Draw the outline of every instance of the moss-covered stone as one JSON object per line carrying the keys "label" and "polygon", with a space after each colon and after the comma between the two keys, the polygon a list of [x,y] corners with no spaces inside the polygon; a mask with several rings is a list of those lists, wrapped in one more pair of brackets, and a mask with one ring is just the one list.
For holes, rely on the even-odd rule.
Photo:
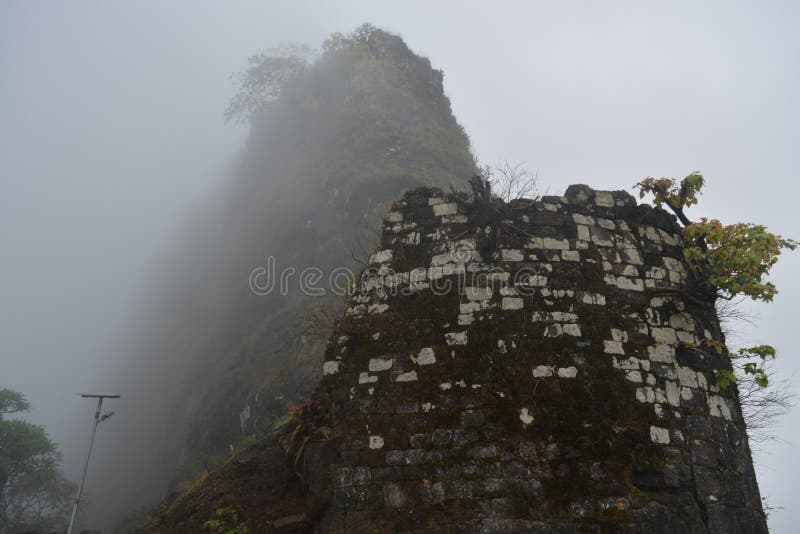
{"label": "moss-covered stone", "polygon": [[[332,470],[367,469],[372,475],[364,485],[369,499],[334,498],[326,523],[332,531],[456,531],[729,532],[719,510],[726,510],[742,531],[767,532],[735,389],[719,390],[714,384],[714,370],[731,367],[724,357],[695,348],[703,337],[723,338],[712,307],[686,294],[691,275],[682,262],[680,228],[666,212],[640,206],[627,193],[594,191],[586,186],[572,186],[565,197],[547,197],[538,202],[482,205],[432,189],[415,190],[396,202],[384,225],[381,248],[392,261],[373,264],[362,273],[354,297],[329,344],[325,359],[338,362],[339,372],[325,377],[317,394],[343,447],[342,459]],[[710,451],[722,451],[728,463],[719,462]]]}

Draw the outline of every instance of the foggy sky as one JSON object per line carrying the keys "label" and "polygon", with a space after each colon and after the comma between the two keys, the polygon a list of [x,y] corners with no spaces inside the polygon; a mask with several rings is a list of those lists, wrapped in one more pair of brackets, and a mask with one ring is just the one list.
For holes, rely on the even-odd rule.
{"label": "foggy sky", "polygon": [[[223,124],[222,113],[232,92],[229,75],[244,68],[249,54],[289,41],[318,45],[332,31],[348,32],[365,20],[402,36],[412,49],[445,71],[445,89],[481,163],[522,162],[538,172],[542,186],[559,195],[570,183],[587,183],[596,188],[627,189],[644,176],[682,176],[699,169],[708,179],[705,196],[690,215],[759,222],[786,236],[800,238],[797,197],[800,72],[800,10],[794,3],[598,2],[474,2],[200,2],[0,2],[0,385],[25,392],[35,408],[28,419],[44,425],[63,448],[67,475],[77,478],[87,442],[73,430],[90,427],[93,406],[75,393],[100,389],[117,368],[114,346],[161,251],[179,238],[178,227],[189,208],[199,203],[222,179],[244,142],[247,127]],[[794,345],[800,254],[784,256],[772,277],[781,291],[773,305],[749,305],[757,324],[743,327],[734,343],[771,343],[779,350],[776,372],[785,377],[800,371],[800,356]],[[760,488],[772,506],[786,507],[770,514],[773,532],[792,532],[800,517],[793,495],[800,475],[800,407],[775,428],[779,438],[756,457]],[[116,404],[117,415],[100,428],[97,444],[125,420],[125,398]]]}

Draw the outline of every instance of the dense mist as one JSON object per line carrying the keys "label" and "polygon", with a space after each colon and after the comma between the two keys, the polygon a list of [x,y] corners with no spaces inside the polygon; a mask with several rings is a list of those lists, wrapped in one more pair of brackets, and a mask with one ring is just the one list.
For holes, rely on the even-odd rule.
{"label": "dense mist", "polygon": [[[647,175],[680,177],[698,168],[709,178],[706,196],[692,214],[761,222],[778,233],[798,238],[800,221],[794,208],[798,106],[798,9],[789,2],[758,8],[718,4],[647,8],[633,2],[601,7],[589,3],[549,8],[513,2],[496,7],[410,4],[377,7],[356,2],[339,4],[239,3],[232,5],[60,5],[8,1],[0,9],[0,303],[0,386],[25,392],[34,408],[25,418],[45,427],[63,451],[66,476],[79,478],[95,405],[77,396],[84,392],[120,393],[122,398],[107,405],[117,413],[100,427],[87,483],[88,508],[81,525],[109,530],[115,520],[179,487],[246,435],[264,433],[314,386],[325,337],[314,309],[335,317],[339,299],[310,299],[300,294],[257,296],[250,289],[248,276],[272,254],[282,267],[356,268],[371,248],[376,218],[403,190],[420,185],[457,186],[469,177],[477,163],[520,162],[537,171],[543,188],[560,195],[568,183],[588,183],[597,188],[624,189]],[[248,56],[291,41],[318,47],[332,32],[350,32],[366,19],[391,33],[366,57],[319,60],[280,98],[244,123],[224,122],[223,114],[236,90],[229,75],[246,69]],[[790,496],[796,473],[797,414],[793,411],[774,430],[782,440],[768,445],[757,466],[762,493],[777,507],[769,520],[775,532],[788,532],[798,517]],[[785,377],[799,369],[790,338],[797,257],[787,256],[774,272],[781,293],[770,308],[750,307],[758,326],[742,325],[737,336],[751,345],[766,337],[780,350],[776,368]],[[391,38],[399,34],[411,50]]]}
{"label": "dense mist", "polygon": [[[451,115],[449,101],[443,96],[441,74],[431,69],[429,62],[412,54],[400,38],[376,29],[371,29],[327,52],[285,83],[278,97],[255,109],[247,144],[225,184],[191,215],[178,239],[168,247],[141,297],[141,309],[123,334],[121,345],[129,351],[113,389],[123,394],[132,413],[97,460],[102,495],[93,498],[99,510],[122,512],[133,502],[146,504],[168,491],[181,491],[247,436],[263,436],[284,418],[290,406],[304,402],[319,380],[326,333],[344,301],[335,295],[307,296],[293,284],[266,294],[255,294],[250,285],[250,273],[273,257],[279,268],[318,269],[326,276],[337,268],[355,269],[358,256],[363,259],[375,245],[370,233],[387,204],[404,190],[419,185],[457,186],[475,171],[466,136]],[[129,462],[118,464],[120,451]]]}

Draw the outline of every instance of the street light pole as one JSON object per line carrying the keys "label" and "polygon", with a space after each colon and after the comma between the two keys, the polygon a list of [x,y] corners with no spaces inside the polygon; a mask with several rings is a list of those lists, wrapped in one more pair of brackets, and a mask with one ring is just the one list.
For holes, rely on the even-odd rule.
{"label": "street light pole", "polygon": [[98,399],[89,449],[86,459],[80,483],[78,487],[67,532],[67,534],[72,534],[73,529],[82,492],[87,472],[94,441],[98,425],[113,415],[114,411],[104,414],[101,418],[101,409],[104,398],[120,398],[120,395],[90,394],[82,394],[82,398],[96,398]]}

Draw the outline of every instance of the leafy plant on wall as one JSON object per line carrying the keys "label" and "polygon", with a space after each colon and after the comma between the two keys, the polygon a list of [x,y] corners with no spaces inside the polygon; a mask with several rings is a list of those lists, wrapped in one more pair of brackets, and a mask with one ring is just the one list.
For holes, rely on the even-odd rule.
{"label": "leafy plant on wall", "polygon": [[[702,218],[698,221],[691,221],[685,213],[685,209],[696,204],[706,180],[700,172],[693,172],[678,183],[674,178],[647,178],[636,184],[641,198],[652,194],[654,203],[660,207],[665,205],[673,212],[684,226],[684,257],[694,275],[695,285],[688,290],[712,304],[719,299],[729,301],[739,295],[757,301],[772,302],[777,292],[776,286],[766,279],[782,252],[795,249],[799,243],[769,232],[765,226],[751,223],[738,223],[725,225],[716,219]],[[739,349],[736,353],[730,353],[722,343],[714,340],[706,340],[705,344],[719,353],[726,353],[734,359],[737,368],[746,376],[751,377],[759,387],[766,388],[770,382],[764,364],[776,356],[776,350],[770,344]],[[717,374],[718,383],[722,388],[737,382],[737,375],[727,370],[720,370]]]}

